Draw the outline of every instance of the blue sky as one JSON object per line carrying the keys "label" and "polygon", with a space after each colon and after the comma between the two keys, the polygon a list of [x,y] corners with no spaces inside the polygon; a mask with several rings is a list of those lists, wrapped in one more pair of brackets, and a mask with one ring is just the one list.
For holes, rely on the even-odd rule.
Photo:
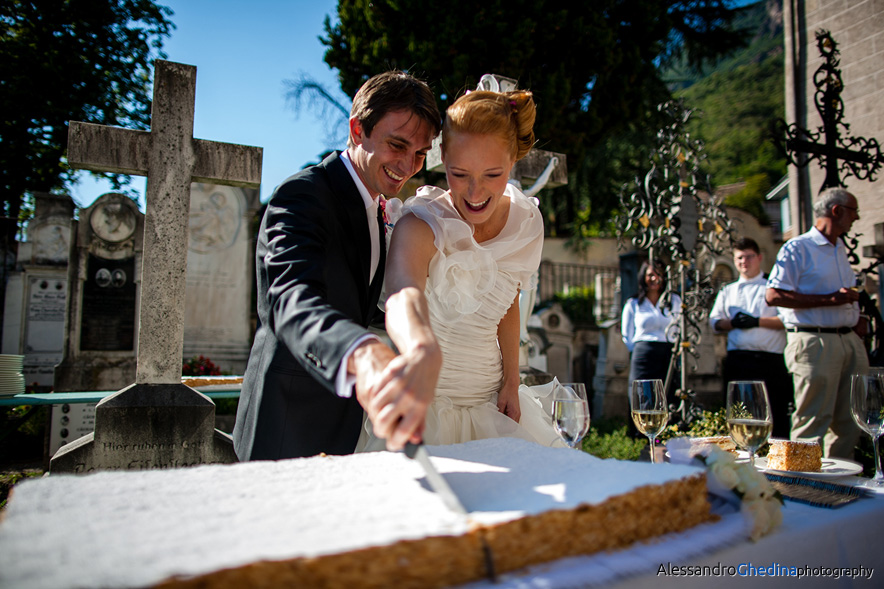
{"label": "blue sky", "polygon": [[[323,151],[343,146],[326,144],[327,133],[317,111],[304,107],[298,112],[286,101],[284,81],[304,72],[340,94],[335,73],[323,62],[325,48],[317,38],[324,33],[323,22],[327,14],[336,22],[336,0],[157,0],[175,11],[170,20],[177,26],[163,46],[168,60],[197,66],[194,136],[202,139],[259,146],[264,148],[261,200],[266,202],[276,185],[308,163],[315,162]],[[111,190],[108,183],[94,181],[89,173],[78,173],[80,181],[69,192],[80,207],[87,207],[99,196]],[[143,196],[146,180],[136,177],[131,185]]]}

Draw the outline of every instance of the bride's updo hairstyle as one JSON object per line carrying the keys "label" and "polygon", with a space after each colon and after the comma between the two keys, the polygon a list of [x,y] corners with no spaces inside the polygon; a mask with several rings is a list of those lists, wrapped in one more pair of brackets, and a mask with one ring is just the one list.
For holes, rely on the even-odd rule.
{"label": "bride's updo hairstyle", "polygon": [[442,130],[441,145],[442,153],[446,152],[446,138],[452,133],[467,133],[485,135],[496,135],[502,139],[510,146],[515,162],[526,156],[534,145],[535,139],[533,128],[536,115],[536,109],[532,93],[528,91],[517,90],[512,92],[473,91],[461,96],[447,110]]}

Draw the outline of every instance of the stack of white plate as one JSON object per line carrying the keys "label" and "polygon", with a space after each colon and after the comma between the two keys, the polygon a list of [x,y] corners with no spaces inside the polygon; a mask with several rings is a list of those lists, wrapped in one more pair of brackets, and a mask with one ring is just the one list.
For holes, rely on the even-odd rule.
{"label": "stack of white plate", "polygon": [[0,354],[0,396],[10,396],[23,393],[25,392],[25,381],[22,372],[23,362],[24,356],[18,355],[6,355]]}

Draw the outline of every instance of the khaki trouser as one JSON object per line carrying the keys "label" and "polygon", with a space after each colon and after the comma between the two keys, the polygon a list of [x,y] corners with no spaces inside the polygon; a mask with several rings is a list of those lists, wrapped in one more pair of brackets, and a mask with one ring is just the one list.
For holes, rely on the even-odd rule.
{"label": "khaki trouser", "polygon": [[786,365],[793,377],[796,409],[792,417],[791,440],[806,439],[819,441],[825,456],[851,459],[861,431],[852,418],[850,407],[851,374],[868,372],[868,358],[860,338],[852,331],[845,334],[787,332],[787,345],[784,351]]}

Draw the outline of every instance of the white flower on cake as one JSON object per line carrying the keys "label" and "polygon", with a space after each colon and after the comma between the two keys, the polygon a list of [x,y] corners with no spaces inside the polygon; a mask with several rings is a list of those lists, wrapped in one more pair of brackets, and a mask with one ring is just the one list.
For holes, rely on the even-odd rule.
{"label": "white flower on cake", "polygon": [[666,443],[672,462],[688,462],[695,459],[705,464],[707,468],[707,486],[710,494],[729,504],[739,503],[739,511],[751,522],[750,538],[755,541],[774,530],[782,523],[782,496],[764,475],[748,463],[738,463],[734,455],[713,445],[692,446],[690,438],[676,438]]}

